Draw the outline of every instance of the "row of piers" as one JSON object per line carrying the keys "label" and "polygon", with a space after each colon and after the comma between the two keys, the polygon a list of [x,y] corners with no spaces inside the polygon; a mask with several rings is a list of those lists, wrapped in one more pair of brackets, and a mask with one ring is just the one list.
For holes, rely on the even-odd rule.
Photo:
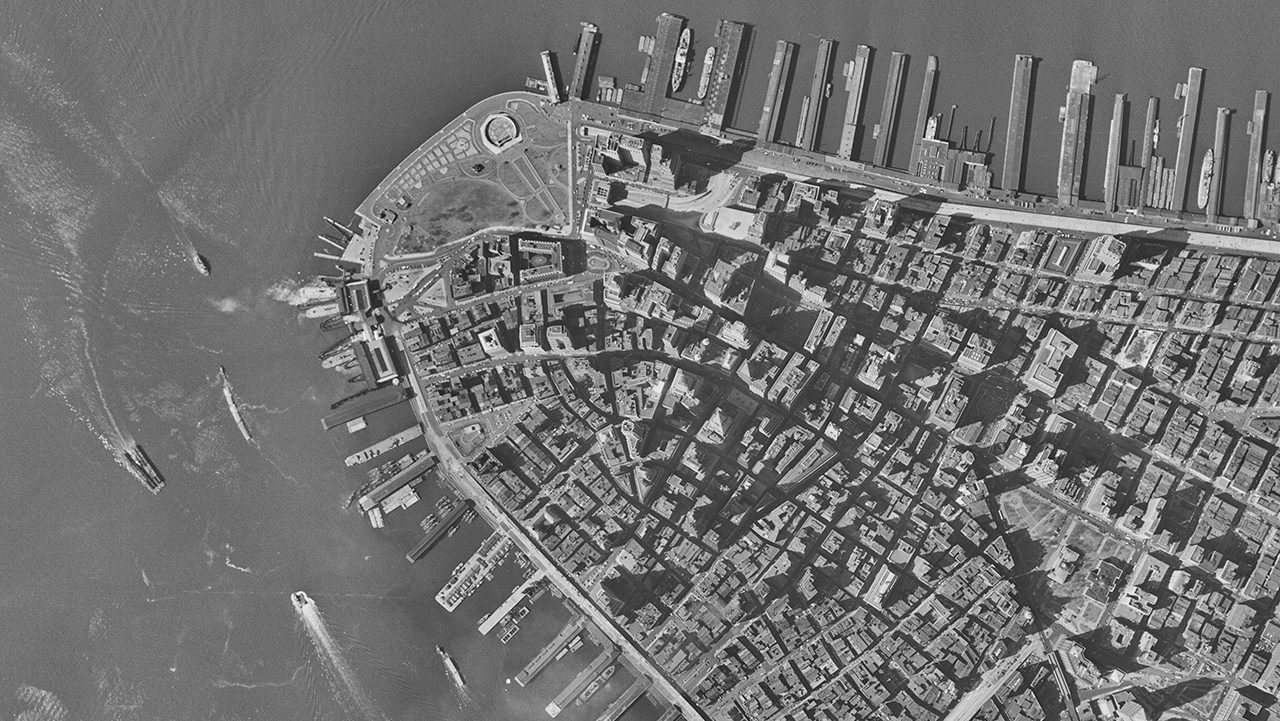
{"label": "row of piers", "polygon": [[[1149,97],[1139,139],[1132,138],[1127,95],[1114,93],[1109,121],[1101,203],[1082,199],[1099,69],[1086,59],[1073,62],[1065,102],[1058,113],[1062,128],[1054,195],[1059,206],[1177,217],[1202,207],[1211,223],[1259,225],[1259,221],[1280,222],[1280,194],[1275,177],[1275,153],[1264,148],[1270,94],[1257,90],[1247,132],[1249,137],[1243,219],[1220,217],[1231,111],[1221,108],[1216,118],[1210,171],[1196,147],[1204,70],[1193,66],[1175,88],[1174,99],[1181,101],[1181,114],[1161,124],[1159,98]],[[906,173],[948,187],[1009,199],[1034,200],[1023,195],[1038,60],[1030,55],[1016,55],[1014,62],[1000,171],[993,176],[991,148],[997,117],[984,146],[982,130],[973,143],[967,131],[957,143],[934,110],[939,58],[929,55],[923,73],[920,101]],[[686,124],[711,137],[749,139],[748,132],[730,127],[732,107],[751,43],[749,26],[722,19],[717,27],[707,92],[696,100],[683,100],[670,93],[669,79],[685,17],[663,13],[654,36],[642,38],[641,51],[648,56],[640,85],[627,84],[605,102],[649,119]],[[864,154],[864,117],[874,49],[860,44],[841,70],[847,97],[836,156],[841,161],[856,161]],[[793,147],[819,153],[836,57],[837,41],[821,37],[807,95],[802,96]],[[765,96],[754,137],[758,144],[778,147],[800,47],[792,41],[778,40],[769,70]],[[891,168],[910,56],[892,51],[878,121],[871,126],[870,166]],[[584,22],[568,96],[586,99],[599,36],[597,26]],[[550,59],[543,57],[550,97],[562,97]],[[1160,154],[1161,133],[1170,147],[1176,134],[1176,152]]]}

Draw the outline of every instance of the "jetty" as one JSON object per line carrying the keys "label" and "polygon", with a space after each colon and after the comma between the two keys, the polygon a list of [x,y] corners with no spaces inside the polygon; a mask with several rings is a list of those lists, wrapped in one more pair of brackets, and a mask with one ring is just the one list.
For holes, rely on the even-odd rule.
{"label": "jetty", "polygon": [[1089,123],[1092,89],[1097,77],[1097,67],[1088,61],[1076,60],[1073,65],[1065,104],[1060,113],[1063,125],[1057,181],[1057,198],[1060,206],[1074,207],[1079,204],[1085,159],[1084,155]]}
{"label": "jetty", "polygon": [[901,95],[905,78],[908,55],[894,51],[891,57],[883,105],[881,111],[880,121],[876,127],[876,143],[872,164],[879,166],[888,166],[892,150],[893,138],[901,105]]}
{"label": "jetty", "polygon": [[342,425],[350,421],[408,400],[409,392],[407,388],[400,386],[392,385],[378,388],[350,401],[322,419],[322,425],[326,431]]}
{"label": "jetty", "polygon": [[929,55],[927,60],[916,124],[912,142],[912,147],[910,161],[908,168],[910,172],[919,174],[919,165],[922,142],[925,137],[928,120],[932,113],[932,108],[938,69],[938,60],[937,56]]}
{"label": "jetty", "polygon": [[1004,159],[1001,186],[1004,190],[1015,193],[1020,191],[1023,178],[1022,168],[1024,153],[1026,149],[1026,136],[1031,86],[1034,75],[1034,60],[1030,55],[1016,55],[1015,60],[1004,151]]}
{"label": "jetty", "polygon": [[1244,217],[1255,227],[1258,216],[1257,209],[1260,192],[1260,175],[1269,100],[1269,92],[1262,90],[1255,91],[1253,113],[1247,128],[1250,142],[1246,173],[1246,190],[1244,204]]}
{"label": "jetty", "polygon": [[770,143],[775,141],[781,124],[783,105],[787,90],[786,82],[790,72],[790,68],[799,47],[794,43],[779,40],[777,43],[768,81],[764,105],[760,118],[757,134],[757,139],[762,143]]}
{"label": "jetty", "polygon": [[844,119],[838,156],[845,160],[856,160],[855,153],[859,127],[862,122],[862,112],[867,90],[868,67],[870,62],[871,48],[865,45],[859,45],[856,50],[854,59],[845,64],[842,74],[846,77],[845,87],[849,95]]}
{"label": "jetty", "polygon": [[557,635],[547,646],[543,647],[535,657],[516,675],[515,680],[521,687],[525,686],[544,670],[549,663],[554,660],[557,654],[568,646],[570,642],[584,630],[587,622],[585,616],[575,616]]}
{"label": "jetty", "polygon": [[420,425],[415,424],[401,432],[377,442],[362,450],[348,456],[344,461],[346,467],[352,467],[369,461],[407,442],[422,436],[423,432]]}
{"label": "jetty", "polygon": [[610,664],[618,657],[618,651],[613,645],[609,643],[593,661],[576,676],[546,708],[546,712],[551,718],[555,718],[566,707]]}
{"label": "jetty", "polygon": [[[1191,67],[1188,72],[1187,83],[1179,89],[1184,102],[1182,114],[1178,122],[1178,146],[1174,171],[1174,188],[1171,203],[1171,209],[1178,213],[1186,210],[1186,197],[1189,185],[1192,181],[1191,162],[1192,148],[1198,123],[1201,93],[1203,85],[1203,68]],[[1198,183],[1198,172],[1194,174]]]}
{"label": "jetty", "polygon": [[465,499],[460,503],[456,504],[427,535],[406,554],[406,558],[410,563],[415,562],[429,552],[439,541],[445,537],[449,529],[455,526],[466,511],[473,507],[474,503],[471,499]]}
{"label": "jetty", "polygon": [[532,590],[547,577],[545,572],[540,569],[515,588],[505,601],[493,612],[482,618],[479,624],[479,629],[482,635],[487,635],[518,605],[523,602]]}
{"label": "jetty", "polygon": [[437,458],[434,453],[428,452],[410,465],[374,487],[358,499],[358,505],[362,513],[367,513],[375,507],[383,503],[387,498],[431,469],[437,464]]}
{"label": "jetty", "polygon": [[817,151],[821,140],[820,135],[822,118],[825,112],[827,98],[835,52],[835,43],[832,39],[819,39],[818,55],[810,87],[808,112],[801,121],[799,146],[809,151]]}

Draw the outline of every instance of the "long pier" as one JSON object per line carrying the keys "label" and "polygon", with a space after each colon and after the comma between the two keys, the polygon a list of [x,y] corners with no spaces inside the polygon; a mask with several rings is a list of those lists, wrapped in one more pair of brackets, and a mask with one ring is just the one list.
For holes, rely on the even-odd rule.
{"label": "long pier", "polygon": [[548,715],[554,718],[565,708],[572,704],[575,698],[611,663],[618,657],[618,650],[610,644],[585,668],[576,676],[546,708]]}
{"label": "long pier", "polygon": [[1182,115],[1178,123],[1178,148],[1175,160],[1174,176],[1175,180],[1171,207],[1176,213],[1186,210],[1186,197],[1191,180],[1190,170],[1192,147],[1198,123],[1200,98],[1203,82],[1203,68],[1191,67],[1188,72],[1188,78],[1183,94],[1184,103]]}
{"label": "long pier", "polygon": [[1142,168],[1141,201],[1140,205],[1150,205],[1148,201],[1151,186],[1157,181],[1151,169],[1151,160],[1156,149],[1154,140],[1155,124],[1158,119],[1158,98],[1152,95],[1148,100],[1146,116],[1143,134],[1140,145],[1140,164]]}
{"label": "long pier", "polygon": [[922,89],[920,102],[912,145],[910,164],[908,168],[909,173],[918,174],[918,167],[921,145],[929,117],[932,112],[932,106],[938,68],[938,60],[936,56],[929,55],[927,61]]}
{"label": "long pier", "polygon": [[765,102],[760,119],[757,136],[760,143],[769,143],[776,140],[779,126],[781,121],[782,100],[786,92],[786,80],[797,49],[796,44],[786,41],[779,40],[776,46],[775,55],[771,69],[765,98]]}
{"label": "long pier", "polygon": [[1123,141],[1123,128],[1125,120],[1126,106],[1126,94],[1118,93],[1115,97],[1110,127],[1108,150],[1104,179],[1104,202],[1108,212],[1114,212],[1117,207],[1118,176],[1121,159],[1121,148]]}
{"label": "long pier", "polygon": [[738,75],[740,59],[746,26],[734,21],[721,20],[716,33],[717,43],[717,52],[707,99],[707,114],[704,122],[705,126],[718,133],[723,130],[728,107]]}
{"label": "long pier", "polygon": [[433,452],[426,452],[420,458],[382,483],[379,484],[358,499],[358,505],[362,513],[367,513],[405,485],[432,468],[437,464],[438,460]]}
{"label": "long pier", "polygon": [[803,122],[799,146],[809,151],[817,151],[820,140],[818,133],[826,106],[827,90],[831,76],[836,44],[832,40],[823,38],[819,40],[818,53],[810,89],[808,113]]}
{"label": "long pier", "polygon": [[425,537],[406,554],[406,559],[412,563],[418,560],[430,551],[439,541],[445,537],[449,529],[455,525],[466,511],[474,506],[474,502],[470,499],[464,499],[463,501],[455,505]]}
{"label": "long pier", "polygon": [[867,88],[868,68],[871,50],[869,46],[859,45],[856,50],[855,58],[844,65],[843,74],[846,78],[845,88],[849,95],[842,130],[839,152],[839,158],[846,160],[855,160],[854,153],[859,127],[862,122],[862,114]]}
{"label": "long pier", "polygon": [[1210,180],[1208,203],[1205,210],[1210,223],[1216,223],[1221,210],[1221,189],[1226,168],[1226,135],[1231,109],[1224,107],[1218,107],[1216,115],[1214,150],[1214,167],[1212,176]]}
{"label": "long pier", "polygon": [[1246,191],[1244,203],[1244,217],[1253,224],[1258,218],[1257,208],[1260,190],[1260,174],[1269,100],[1269,92],[1258,89],[1255,93],[1253,114],[1247,129],[1250,140],[1250,146],[1246,176]]}
{"label": "long pier", "polygon": [[546,80],[548,98],[554,103],[559,103],[564,99],[561,94],[558,80],[552,55],[548,50],[541,53],[541,59]]}
{"label": "long pier", "polygon": [[535,656],[514,679],[523,688],[535,677],[554,659],[556,655],[568,645],[574,637],[583,631],[586,625],[586,618],[582,616],[576,616],[558,633],[556,637]]}
{"label": "long pier", "polygon": [[590,71],[597,48],[597,42],[598,26],[584,21],[577,48],[577,53],[574,71],[569,91],[569,96],[578,99],[587,100],[589,91]]}
{"label": "long pier", "polygon": [[1060,206],[1074,206],[1079,202],[1085,157],[1084,148],[1087,139],[1091,91],[1097,76],[1097,67],[1088,61],[1076,60],[1073,64],[1066,102],[1062,110],[1063,130],[1059,161],[1059,169],[1057,181],[1057,195]]}
{"label": "long pier", "polygon": [[637,674],[637,678],[630,687],[625,690],[623,694],[613,701],[596,721],[617,721],[649,688],[651,684],[645,677]]}
{"label": "long pier", "polygon": [[337,410],[322,418],[322,425],[325,430],[330,430],[356,418],[373,413],[407,400],[410,392],[403,386],[388,385],[369,392],[363,396],[352,400],[346,403]]}
{"label": "long pier", "polygon": [[1021,190],[1023,157],[1025,150],[1029,103],[1034,70],[1034,59],[1028,55],[1017,55],[1015,59],[1004,153],[1004,162],[1001,183],[1001,188],[1010,192],[1017,192]]}
{"label": "long pier", "polygon": [[895,127],[900,109],[902,88],[905,75],[905,69],[908,55],[896,51],[892,53],[884,98],[876,140],[876,144],[872,164],[879,167],[887,167],[889,163]]}
{"label": "long pier", "polygon": [[503,603],[494,611],[482,619],[478,626],[482,635],[486,635],[512,611],[518,604],[522,602],[529,593],[535,586],[546,578],[545,572],[538,570],[513,591]]}
{"label": "long pier", "polygon": [[658,18],[658,26],[655,43],[649,61],[649,71],[643,83],[644,98],[641,110],[651,113],[661,113],[666,105],[666,99],[671,88],[671,81],[679,39],[685,23],[685,18],[668,13],[662,13]]}

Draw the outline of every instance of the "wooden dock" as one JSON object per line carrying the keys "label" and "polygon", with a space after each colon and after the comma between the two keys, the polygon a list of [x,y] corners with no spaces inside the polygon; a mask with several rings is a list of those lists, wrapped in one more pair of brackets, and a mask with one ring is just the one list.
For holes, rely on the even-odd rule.
{"label": "wooden dock", "polygon": [[590,74],[594,61],[597,48],[598,29],[596,25],[584,21],[577,48],[576,61],[569,92],[570,97],[583,100],[589,100],[588,95],[590,91]]}

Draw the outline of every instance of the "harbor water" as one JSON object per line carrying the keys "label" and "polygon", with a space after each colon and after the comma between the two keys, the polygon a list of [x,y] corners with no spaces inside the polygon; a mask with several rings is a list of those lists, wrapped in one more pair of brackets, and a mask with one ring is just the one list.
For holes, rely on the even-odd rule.
{"label": "harbor water", "polygon": [[[321,431],[320,418],[354,387],[319,365],[317,354],[337,339],[285,302],[304,277],[333,270],[313,257],[324,214],[342,219],[413,148],[474,101],[540,76],[539,50],[554,50],[565,72],[581,20],[597,22],[603,35],[598,73],[637,83],[643,63],[635,44],[664,9],[690,17],[699,59],[721,14],[753,25],[750,58],[733,126],[755,128],[775,39],[802,45],[781,137],[792,137],[819,36],[837,39],[836,70],[861,42],[877,48],[865,118],[877,118],[890,50],[912,53],[895,163],[903,164],[926,54],[941,58],[936,113],[956,108],[953,137],[997,126],[993,151],[1000,150],[1014,53],[1038,56],[1027,187],[1051,193],[1060,127],[1056,122],[1072,58],[1088,58],[1100,67],[1085,195],[1098,197],[1111,93],[1129,92],[1131,138],[1149,94],[1158,94],[1168,139],[1179,111],[1171,92],[1190,64],[1207,68],[1197,158],[1211,139],[1213,107],[1236,106],[1227,160],[1226,211],[1239,212],[1247,113],[1254,88],[1277,90],[1264,54],[1280,8],[1267,3],[1015,3],[780,3],[578,2],[184,2],[145,0],[127,3],[9,0],[0,14],[0,332],[0,458],[0,716],[38,719],[339,718],[349,711],[320,677],[313,638],[289,601],[294,590],[309,593],[364,700],[355,710],[392,719],[534,719],[594,653],[588,645],[524,689],[506,683],[570,617],[550,594],[542,597],[509,644],[477,634],[476,625],[521,579],[512,563],[450,615],[432,597],[489,532],[480,521],[465,525],[423,560],[409,566],[402,554],[421,534],[418,523],[444,489],[428,480],[420,504],[392,513],[379,531],[344,506],[366,468],[346,469],[343,458],[412,422],[405,407],[378,414],[360,434]],[[115,460],[130,438],[143,446],[167,480],[154,497]],[[225,404],[217,368],[225,365],[255,442],[245,442]],[[559,718],[590,719],[626,686],[621,672],[585,706],[569,708]],[[821,147],[835,150],[846,95],[837,73]],[[457,660],[477,708],[458,698],[433,647],[440,644]],[[203,278],[190,260],[197,251],[213,271]],[[657,716],[643,701],[626,721]]]}

